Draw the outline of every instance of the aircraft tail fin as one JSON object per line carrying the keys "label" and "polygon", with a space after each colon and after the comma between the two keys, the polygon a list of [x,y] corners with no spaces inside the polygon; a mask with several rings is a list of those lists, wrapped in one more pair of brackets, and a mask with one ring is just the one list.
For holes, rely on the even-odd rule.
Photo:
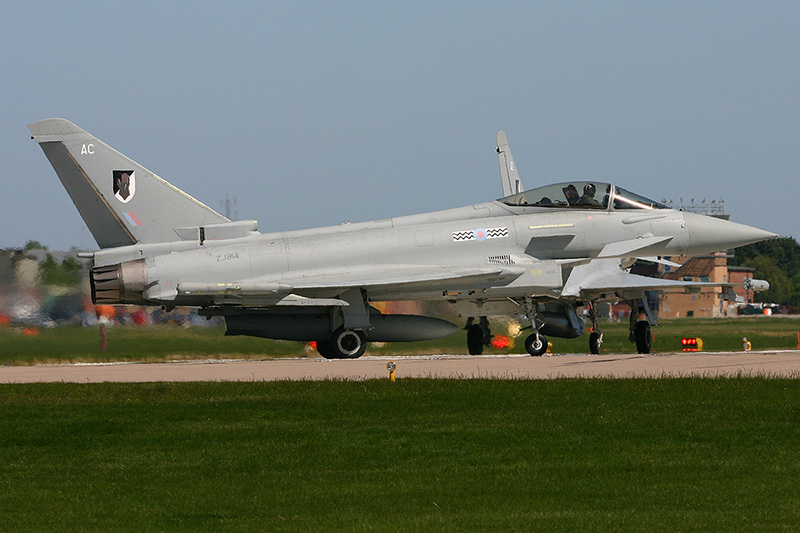
{"label": "aircraft tail fin", "polygon": [[100,248],[107,248],[142,243],[170,242],[180,240],[176,228],[230,222],[227,218],[172,185],[132,160],[65,119],[47,119],[28,125],[34,139],[40,145]]}
{"label": "aircraft tail fin", "polygon": [[520,177],[512,157],[505,133],[502,130],[497,133],[497,150],[499,161],[503,198],[523,191]]}

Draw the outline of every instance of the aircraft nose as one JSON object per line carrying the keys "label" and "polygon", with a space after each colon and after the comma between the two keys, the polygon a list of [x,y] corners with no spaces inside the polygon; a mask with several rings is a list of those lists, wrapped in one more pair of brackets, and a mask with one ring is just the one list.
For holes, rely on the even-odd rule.
{"label": "aircraft nose", "polygon": [[714,252],[738,247],[779,236],[774,233],[750,226],[714,217],[684,212],[684,218],[689,236],[689,252],[697,254]]}

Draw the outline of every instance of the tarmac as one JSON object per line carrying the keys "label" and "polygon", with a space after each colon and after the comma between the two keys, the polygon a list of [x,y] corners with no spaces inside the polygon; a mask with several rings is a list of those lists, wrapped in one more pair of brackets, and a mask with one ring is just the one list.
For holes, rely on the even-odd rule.
{"label": "tarmac", "polygon": [[509,379],[603,378],[726,377],[749,376],[800,379],[800,350],[694,353],[570,355],[534,357],[526,355],[490,355],[482,356],[444,355],[385,357],[364,357],[354,360],[327,360],[319,358],[305,358],[258,360],[204,360],[149,363],[95,363],[24,366],[0,366],[0,383],[57,383],[227,381],[342,380],[388,379],[387,362],[396,362],[396,378],[442,378],[461,379],[476,378]]}

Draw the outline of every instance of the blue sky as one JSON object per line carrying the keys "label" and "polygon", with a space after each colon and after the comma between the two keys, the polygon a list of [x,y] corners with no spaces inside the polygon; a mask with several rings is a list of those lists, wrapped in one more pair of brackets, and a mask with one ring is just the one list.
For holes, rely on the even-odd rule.
{"label": "blue sky", "polygon": [[30,138],[26,124],[47,117],[65,117],[218,211],[226,194],[235,199],[238,218],[257,218],[261,232],[306,228],[432,211],[486,201],[501,196],[494,134],[504,128],[526,187],[570,180],[610,181],[657,200],[723,200],[732,220],[800,238],[800,30],[799,2],[287,2],[8,2],[0,6],[0,97],[0,158],[4,167],[0,182],[0,247],[20,246],[34,238],[54,249],[96,246],[39,147]]}

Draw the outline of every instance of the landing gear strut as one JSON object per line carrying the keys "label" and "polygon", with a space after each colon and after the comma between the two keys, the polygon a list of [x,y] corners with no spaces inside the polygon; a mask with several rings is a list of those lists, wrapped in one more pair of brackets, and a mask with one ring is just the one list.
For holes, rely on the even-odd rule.
{"label": "landing gear strut", "polygon": [[598,326],[596,307],[596,301],[591,301],[589,308],[589,317],[592,323],[592,332],[589,338],[589,345],[590,353],[596,355],[600,353],[603,341],[603,335]]}
{"label": "landing gear strut", "polygon": [[526,298],[521,306],[530,322],[534,332],[526,338],[525,343],[526,351],[532,356],[541,356],[547,351],[548,343],[547,338],[539,333],[539,327],[537,324],[537,308],[530,298]]}

